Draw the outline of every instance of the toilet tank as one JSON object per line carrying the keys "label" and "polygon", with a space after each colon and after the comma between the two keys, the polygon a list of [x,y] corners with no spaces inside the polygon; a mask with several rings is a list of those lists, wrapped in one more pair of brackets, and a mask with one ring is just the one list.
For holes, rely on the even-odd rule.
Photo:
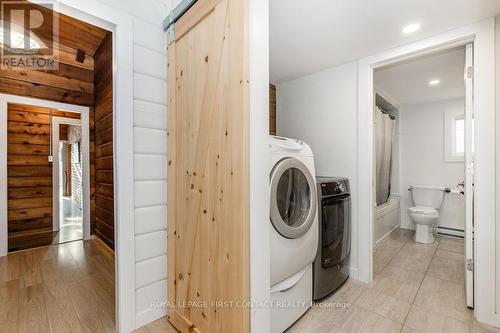
{"label": "toilet tank", "polygon": [[412,185],[410,188],[411,193],[413,202],[415,206],[432,207],[430,208],[439,209],[441,206],[443,201],[445,188],[440,186],[432,186],[416,185]]}

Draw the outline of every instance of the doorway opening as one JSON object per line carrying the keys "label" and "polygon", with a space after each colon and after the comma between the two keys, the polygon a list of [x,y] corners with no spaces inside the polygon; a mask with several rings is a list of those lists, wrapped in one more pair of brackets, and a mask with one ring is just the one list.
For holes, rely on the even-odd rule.
{"label": "doorway opening", "polygon": [[58,244],[83,239],[83,195],[84,191],[82,137],[82,127],[80,121],[57,117],[53,119],[53,124],[58,127],[59,133],[54,139],[56,143],[54,163],[56,163],[54,174],[54,184],[56,191],[54,199],[58,201],[58,205],[54,208],[58,210],[55,215],[54,228],[56,235],[53,243]]}
{"label": "doorway opening", "polygon": [[[115,235],[114,156],[114,84],[115,74],[113,64],[114,27],[75,10],[62,6],[54,9],[69,12],[69,16],[53,10],[54,20],[58,20],[58,45],[61,57],[55,59],[58,66],[53,70],[41,71],[26,69],[26,74],[20,75],[15,68],[2,70],[2,86],[0,90],[1,143],[0,150],[0,173],[9,185],[0,190],[0,253],[2,257],[2,270],[18,272],[11,279],[25,279],[26,274],[39,277],[36,283],[45,284],[44,280],[57,275],[59,289],[66,294],[67,327],[56,326],[63,330],[81,326],[85,330],[110,331],[115,329],[117,295],[121,290],[115,280],[116,265],[114,255]],[[57,304],[44,295],[36,295],[43,305],[34,311],[37,327],[53,327],[60,324],[60,314],[62,309],[48,315],[44,313],[45,304]],[[48,9],[28,3],[30,11],[47,13]],[[12,302],[26,291],[21,287],[12,291]],[[17,269],[16,265],[25,262],[27,258],[31,260],[28,268]],[[44,267],[50,267],[50,276],[45,273]],[[91,321],[80,320],[83,318],[96,318]],[[90,20],[92,24],[75,18]]]}
{"label": "doorway opening", "polygon": [[[82,107],[74,105],[65,105],[65,109],[57,103],[52,104],[41,100],[11,96],[4,96],[3,112],[6,119],[7,159],[6,167],[7,185],[7,214],[8,252],[23,250],[37,247],[58,244],[62,242],[84,238],[84,229],[90,229],[90,217],[88,212],[83,213],[84,204],[88,204],[90,200],[90,194],[87,188],[82,185],[89,183],[89,167],[88,163],[89,145],[88,107]],[[79,231],[70,238],[67,234],[71,227],[60,229],[61,222],[59,211],[60,206],[59,185],[59,164],[60,160],[59,151],[59,123],[73,124],[78,126],[80,155],[80,184],[75,190],[80,189],[79,200],[81,204],[79,226],[71,226]],[[82,127],[82,113],[87,123]],[[62,132],[67,136],[69,132]]]}
{"label": "doorway opening", "polygon": [[[474,128],[472,104],[472,88],[473,44],[466,44],[415,56],[374,68],[373,75],[374,100],[373,109],[373,188],[372,251],[373,274],[375,281],[382,276],[393,276],[395,270],[401,269],[411,273],[415,280],[421,280],[414,300],[415,304],[430,308],[436,297],[453,299],[453,308],[465,316],[472,316],[472,312],[466,308],[474,308],[474,282],[473,265],[468,265],[473,259],[473,209],[474,175],[473,170]],[[431,293],[429,288],[439,283],[447,285],[450,289],[467,291],[448,295],[446,290],[435,290]]]}

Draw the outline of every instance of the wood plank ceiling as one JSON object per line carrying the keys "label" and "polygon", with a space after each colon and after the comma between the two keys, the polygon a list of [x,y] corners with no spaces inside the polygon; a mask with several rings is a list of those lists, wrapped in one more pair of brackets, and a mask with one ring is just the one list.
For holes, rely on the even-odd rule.
{"label": "wood plank ceiling", "polygon": [[[63,14],[58,14],[59,22],[59,42],[56,46],[59,51],[59,69],[55,71],[41,71],[17,69],[5,70],[0,70],[0,92],[45,99],[88,106],[93,106],[94,76],[94,55],[104,39],[110,33],[105,30]],[[78,50],[85,51],[84,62],[76,61]],[[41,30],[37,32],[39,37],[47,37],[51,32]],[[32,3],[33,8],[45,12],[49,10]],[[1,4],[9,1],[0,0]]]}

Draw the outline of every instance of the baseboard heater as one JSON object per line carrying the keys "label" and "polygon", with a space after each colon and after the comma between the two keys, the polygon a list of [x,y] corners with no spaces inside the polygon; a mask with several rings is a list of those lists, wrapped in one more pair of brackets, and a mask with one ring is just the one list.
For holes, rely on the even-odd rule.
{"label": "baseboard heater", "polygon": [[436,228],[437,234],[464,238],[465,235],[464,230],[439,226]]}

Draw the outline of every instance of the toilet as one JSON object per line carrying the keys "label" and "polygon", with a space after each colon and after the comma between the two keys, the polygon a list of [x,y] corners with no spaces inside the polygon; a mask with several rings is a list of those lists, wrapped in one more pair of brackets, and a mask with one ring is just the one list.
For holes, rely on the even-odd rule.
{"label": "toilet", "polygon": [[408,213],[411,219],[415,224],[415,235],[414,240],[419,243],[430,244],[434,242],[433,227],[437,222],[439,218],[439,214],[438,210],[441,206],[443,201],[445,188],[438,186],[434,186],[412,185],[409,190],[410,190],[413,203],[416,206],[408,208]]}

